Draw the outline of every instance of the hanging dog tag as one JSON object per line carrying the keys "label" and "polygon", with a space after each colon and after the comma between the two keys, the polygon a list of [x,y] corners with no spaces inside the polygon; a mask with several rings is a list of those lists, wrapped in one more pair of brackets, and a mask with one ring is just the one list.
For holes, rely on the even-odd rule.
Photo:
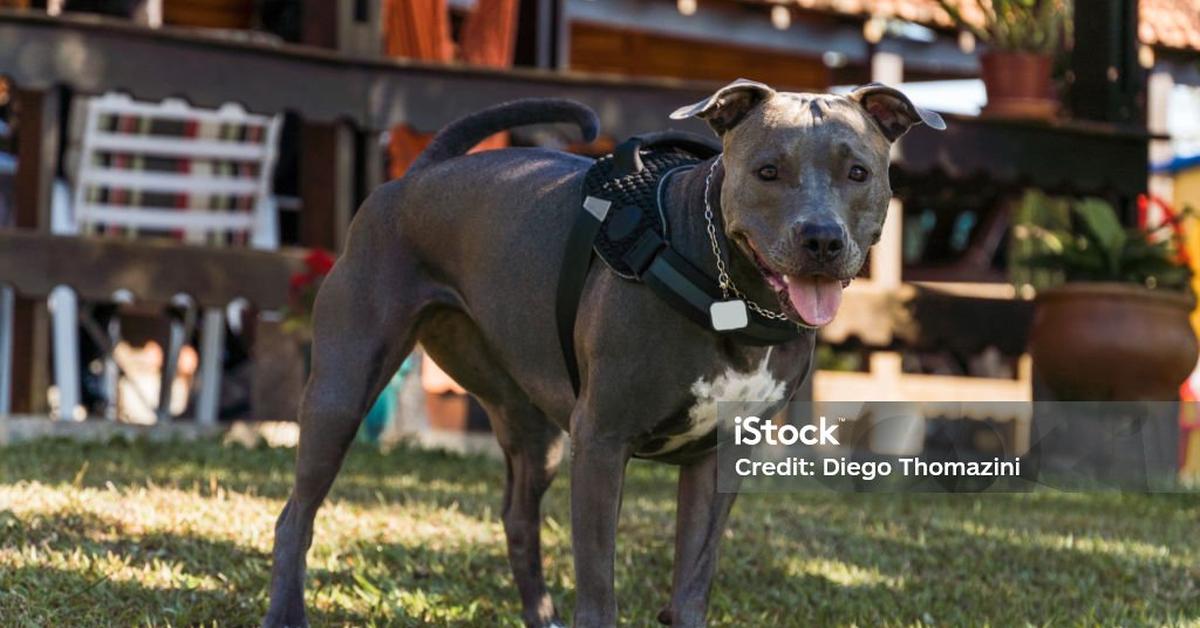
{"label": "hanging dog tag", "polygon": [[712,328],[717,331],[724,331],[740,329],[748,327],[748,312],[744,301],[739,299],[724,301],[716,301],[710,307],[710,315]]}

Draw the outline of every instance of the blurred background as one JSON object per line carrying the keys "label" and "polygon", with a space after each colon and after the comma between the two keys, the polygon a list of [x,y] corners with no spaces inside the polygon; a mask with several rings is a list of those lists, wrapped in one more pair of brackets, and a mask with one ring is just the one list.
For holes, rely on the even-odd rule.
{"label": "blurred background", "polygon": [[[793,91],[840,91],[872,80],[893,84],[948,120],[946,133],[916,128],[895,146],[891,179],[895,194],[884,235],[834,323],[822,331],[817,370],[803,396],[810,399],[931,402],[924,419],[876,441],[881,453],[910,453],[933,447],[1012,455],[1028,450],[1033,416],[1029,404],[1007,404],[1008,412],[945,411],[958,402],[1089,399],[1178,401],[1179,429],[1159,439],[1172,467],[1200,469],[1191,376],[1196,364],[1191,268],[1200,258],[1200,237],[1189,208],[1200,207],[1200,3],[1196,0],[983,1],[967,0],[218,0],[3,0],[0,16],[0,367],[0,440],[139,424],[186,429],[289,430],[306,374],[311,300],[337,254],[357,206],[374,187],[401,175],[440,125],[512,97],[575,97],[596,109],[603,122],[601,139],[582,146],[570,128],[532,127],[492,138],[479,147],[542,145],[599,156],[630,134],[671,127],[707,133],[700,123],[669,121],[666,114],[741,76]],[[475,403],[418,350],[396,376],[366,421],[362,438],[375,442],[411,439],[458,448],[490,448],[487,419]]]}

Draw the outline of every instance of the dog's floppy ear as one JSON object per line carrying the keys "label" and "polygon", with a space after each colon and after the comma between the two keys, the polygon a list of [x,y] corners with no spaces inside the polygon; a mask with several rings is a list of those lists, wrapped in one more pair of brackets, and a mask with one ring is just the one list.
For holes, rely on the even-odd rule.
{"label": "dog's floppy ear", "polygon": [[704,119],[720,136],[735,126],[755,107],[773,96],[775,92],[771,87],[758,82],[740,78],[723,87],[706,99],[678,109],[670,115],[671,119],[679,120],[694,117]]}
{"label": "dog's floppy ear", "polygon": [[943,130],[947,127],[938,113],[915,106],[900,90],[876,82],[856,88],[848,97],[853,101],[859,104],[876,123],[889,141],[895,141],[916,124],[923,123],[934,129]]}

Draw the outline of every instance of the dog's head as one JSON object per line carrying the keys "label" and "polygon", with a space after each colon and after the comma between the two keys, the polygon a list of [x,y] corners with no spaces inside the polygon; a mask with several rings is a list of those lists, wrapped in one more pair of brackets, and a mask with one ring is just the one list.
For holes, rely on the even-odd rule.
{"label": "dog's head", "polygon": [[918,108],[898,90],[878,84],[866,85],[845,96],[777,92],[765,84],[739,79],[702,101],[673,112],[672,119],[703,118],[722,139],[724,175],[720,198],[726,236],[756,264],[788,315],[813,327],[831,322],[840,304],[842,288],[859,272],[870,246],[878,241],[891,195],[888,173],[890,145],[918,122],[943,130],[944,123],[938,114]]}

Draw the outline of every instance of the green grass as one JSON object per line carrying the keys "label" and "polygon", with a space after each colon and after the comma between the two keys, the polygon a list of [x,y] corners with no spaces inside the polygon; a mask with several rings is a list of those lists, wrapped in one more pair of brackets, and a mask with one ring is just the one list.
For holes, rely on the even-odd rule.
{"label": "green grass", "polygon": [[[1041,494],[952,496],[846,494],[742,495],[724,544],[710,617],[715,625],[1135,625],[1200,623],[1200,495]],[[50,441],[0,449],[0,626],[255,625],[264,611],[273,523],[289,487],[292,451],[220,446],[216,443],[87,445]],[[518,625],[519,610],[506,562],[498,507],[503,471],[498,461],[402,449],[388,454],[356,448],[318,520],[309,573],[309,610],[315,625]],[[669,595],[675,471],[666,466],[633,463],[621,522],[617,575],[622,625],[648,626]],[[546,499],[545,549],[548,577],[559,609],[568,614],[573,605],[567,484],[561,477]]]}

